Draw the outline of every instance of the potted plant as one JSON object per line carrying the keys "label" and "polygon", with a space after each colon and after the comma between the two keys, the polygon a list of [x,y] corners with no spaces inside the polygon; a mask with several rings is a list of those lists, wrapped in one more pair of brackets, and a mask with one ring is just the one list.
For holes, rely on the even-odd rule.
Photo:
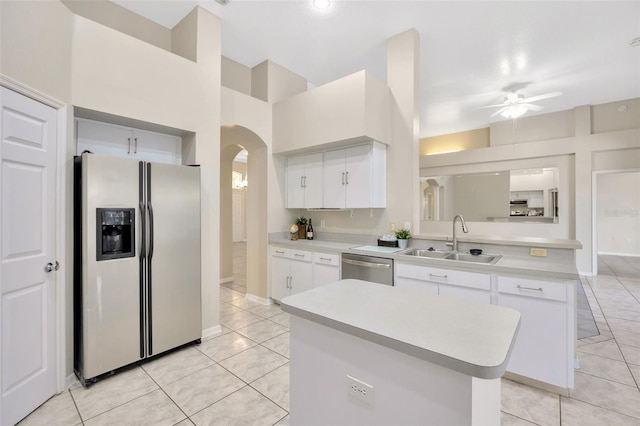
{"label": "potted plant", "polygon": [[408,244],[408,239],[412,238],[412,234],[411,234],[410,230],[402,228],[395,231],[395,235],[398,240],[398,246],[403,249],[406,249]]}
{"label": "potted plant", "polygon": [[308,219],[303,216],[302,216],[295,219],[295,224],[298,225],[298,239],[306,239],[306,231],[307,227]]}

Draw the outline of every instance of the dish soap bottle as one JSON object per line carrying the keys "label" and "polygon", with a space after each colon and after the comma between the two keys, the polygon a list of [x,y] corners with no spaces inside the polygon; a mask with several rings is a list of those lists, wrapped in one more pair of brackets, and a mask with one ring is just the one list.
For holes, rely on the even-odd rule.
{"label": "dish soap bottle", "polygon": [[314,238],[314,233],[311,219],[309,219],[309,223],[307,229],[307,240],[313,240]]}

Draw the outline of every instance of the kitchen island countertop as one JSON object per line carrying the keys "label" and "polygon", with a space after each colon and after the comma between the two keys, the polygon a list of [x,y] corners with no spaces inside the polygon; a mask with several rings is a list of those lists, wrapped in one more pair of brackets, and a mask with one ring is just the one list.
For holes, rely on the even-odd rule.
{"label": "kitchen island countertop", "polygon": [[428,294],[415,289],[403,289],[357,280],[344,280],[284,298],[281,307],[286,312],[343,332],[470,376],[486,379],[500,378],[505,371],[509,356],[519,326],[520,314],[512,309],[463,301],[448,297]]}

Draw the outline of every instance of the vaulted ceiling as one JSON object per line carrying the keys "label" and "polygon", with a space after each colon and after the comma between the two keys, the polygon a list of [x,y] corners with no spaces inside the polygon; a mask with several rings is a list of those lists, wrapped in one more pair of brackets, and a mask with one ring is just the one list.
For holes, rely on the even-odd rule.
{"label": "vaulted ceiling", "polygon": [[173,28],[196,4],[222,18],[222,54],[249,67],[269,59],[305,77],[311,84],[318,86],[365,68],[381,79],[386,80],[386,39],[413,27],[420,33],[420,136],[424,137],[486,127],[493,121],[505,120],[500,116],[490,117],[498,108],[479,108],[488,105],[502,103],[508,91],[516,91],[527,97],[558,91],[563,95],[534,102],[545,109],[527,115],[547,113],[589,104],[598,104],[640,97],[640,47],[630,47],[631,40],[640,37],[640,1],[471,1],[333,0],[330,9],[320,12],[312,6],[312,0],[232,0],[224,6],[213,0],[197,1],[113,0],[119,4],[168,28]]}

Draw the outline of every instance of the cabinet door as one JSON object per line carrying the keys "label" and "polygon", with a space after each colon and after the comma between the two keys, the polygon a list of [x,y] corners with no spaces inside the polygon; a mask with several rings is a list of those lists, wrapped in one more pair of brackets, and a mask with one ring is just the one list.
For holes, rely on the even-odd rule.
{"label": "cabinet door", "polygon": [[416,279],[409,278],[403,277],[396,277],[394,284],[395,287],[402,288],[415,288],[433,294],[438,294],[438,284]]}
{"label": "cabinet door", "polygon": [[312,263],[309,261],[302,261],[291,259],[289,264],[291,281],[290,282],[290,294],[294,294],[311,289],[313,281]]}
{"label": "cabinet door", "polygon": [[133,156],[137,159],[145,161],[170,164],[182,164],[182,142],[180,137],[164,134],[139,130],[133,130],[132,151]]}
{"label": "cabinet door", "polygon": [[323,153],[318,153],[305,156],[304,173],[303,186],[304,184],[304,208],[319,208],[323,207]]}
{"label": "cabinet door", "polygon": [[439,294],[453,297],[458,299],[481,303],[487,304],[491,304],[491,297],[490,292],[486,291],[479,290],[458,286],[454,286],[441,284],[439,287]]}
{"label": "cabinet door", "polygon": [[372,206],[371,201],[372,182],[371,175],[371,163],[370,159],[371,145],[362,145],[346,149],[345,162],[345,179],[346,183],[345,208],[368,208]]}
{"label": "cabinet door", "polygon": [[567,364],[567,345],[572,343],[567,342],[567,319],[566,306],[563,302],[531,297],[500,293],[498,303],[501,306],[512,308],[521,313],[521,321],[519,330],[507,369],[511,372],[562,387],[568,387]]}
{"label": "cabinet door", "polygon": [[76,119],[76,134],[77,142],[76,149],[76,154],[79,155],[86,150],[90,151],[95,154],[102,155],[120,157],[131,157],[131,144],[133,135],[131,129],[90,120],[82,119]]}
{"label": "cabinet door", "polygon": [[298,157],[291,157],[287,159],[286,187],[287,193],[287,208],[304,208],[304,191],[303,182],[305,170],[305,159],[303,155]]}
{"label": "cabinet door", "polygon": [[346,183],[345,164],[345,149],[338,150],[328,151],[324,153],[324,171],[323,182],[324,186],[323,201],[323,207],[328,208],[345,208],[345,187]]}
{"label": "cabinet door", "polygon": [[271,290],[272,298],[279,300],[289,295],[290,293],[288,286],[289,282],[289,259],[283,257],[279,257],[279,255],[271,255]]}

